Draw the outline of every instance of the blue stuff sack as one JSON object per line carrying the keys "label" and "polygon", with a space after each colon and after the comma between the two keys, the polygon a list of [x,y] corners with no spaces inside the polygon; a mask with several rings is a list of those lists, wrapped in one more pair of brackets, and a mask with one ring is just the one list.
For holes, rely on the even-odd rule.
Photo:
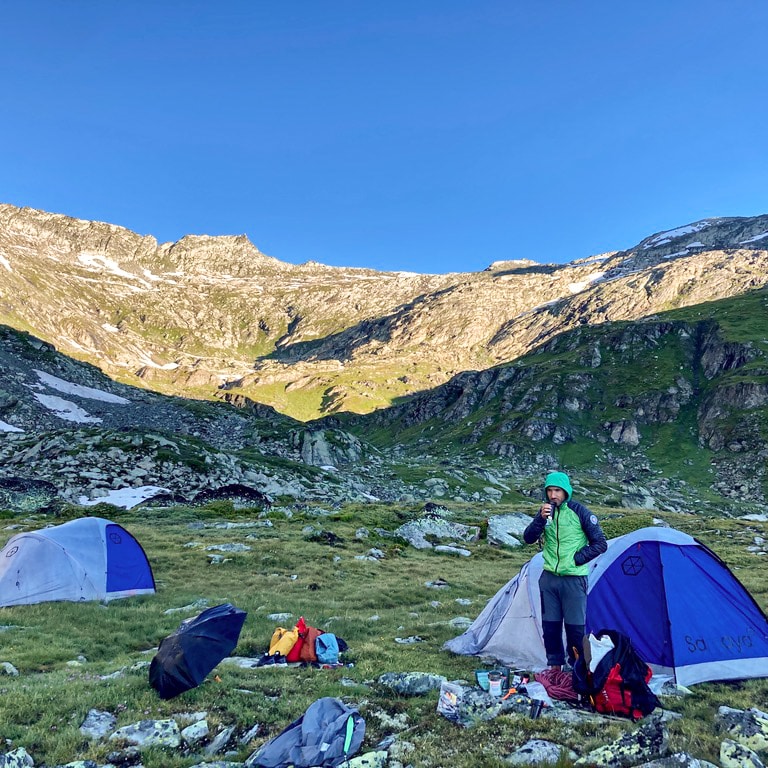
{"label": "blue stuff sack", "polygon": [[326,632],[317,636],[315,643],[315,650],[318,663],[325,664],[339,664],[339,645],[336,636],[332,633]]}

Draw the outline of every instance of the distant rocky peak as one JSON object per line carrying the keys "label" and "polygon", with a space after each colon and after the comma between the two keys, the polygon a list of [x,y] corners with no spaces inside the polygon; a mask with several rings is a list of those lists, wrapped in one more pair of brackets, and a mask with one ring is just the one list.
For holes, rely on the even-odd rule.
{"label": "distant rocky peak", "polygon": [[176,242],[163,244],[160,249],[164,257],[182,272],[227,275],[235,277],[247,277],[263,271],[265,267],[281,270],[289,270],[291,266],[274,258],[264,255],[244,234],[233,236],[186,235]]}
{"label": "distant rocky peak", "polygon": [[715,217],[702,220],[651,235],[626,252],[637,266],[645,266],[663,259],[686,257],[705,250],[725,250],[732,249],[765,250],[768,246],[768,214],[752,217]]}

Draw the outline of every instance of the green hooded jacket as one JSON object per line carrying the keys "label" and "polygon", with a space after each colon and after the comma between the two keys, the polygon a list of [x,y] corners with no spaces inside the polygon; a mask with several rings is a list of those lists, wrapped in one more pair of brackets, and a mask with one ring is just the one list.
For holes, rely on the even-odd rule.
{"label": "green hooded jacket", "polygon": [[538,513],[524,532],[524,540],[528,543],[533,543],[543,536],[543,547],[544,569],[558,575],[567,576],[585,576],[589,573],[587,563],[607,549],[607,542],[596,516],[585,506],[572,500],[572,487],[568,476],[562,472],[553,472],[548,474],[545,480],[545,488],[552,486],[562,488],[566,494],[566,500],[555,512],[549,525]]}

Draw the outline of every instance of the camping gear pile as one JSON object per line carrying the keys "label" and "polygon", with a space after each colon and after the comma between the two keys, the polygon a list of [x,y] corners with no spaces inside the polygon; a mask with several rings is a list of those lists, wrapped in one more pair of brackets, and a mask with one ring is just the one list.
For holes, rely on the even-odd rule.
{"label": "camping gear pile", "polygon": [[[448,720],[464,727],[470,727],[480,722],[493,719],[502,713],[513,712],[536,718],[540,715],[544,706],[551,706],[552,702],[543,686],[535,681],[531,682],[529,674],[521,674],[501,668],[486,670],[475,670],[476,685],[468,685],[464,680],[445,681],[441,683],[437,706],[437,712]],[[500,689],[491,686],[493,679],[498,679]]]}
{"label": "camping gear pile", "polygon": [[[608,541],[608,551],[592,561],[588,577],[587,632],[609,627],[631,638],[635,650],[656,675],[669,676],[678,684],[684,686],[706,681],[768,677],[768,620],[755,600],[718,556],[691,536],[671,528],[647,527]],[[490,657],[508,665],[537,672],[547,667],[542,634],[538,582],[544,560],[539,552],[488,603],[465,633],[447,642],[444,647],[454,653]]]}
{"label": "camping gear pile", "polygon": [[309,665],[324,668],[332,668],[344,666],[339,657],[348,647],[345,641],[334,634],[306,624],[304,617],[300,618],[292,629],[277,627],[272,634],[268,651],[259,659],[258,666],[298,664]]}

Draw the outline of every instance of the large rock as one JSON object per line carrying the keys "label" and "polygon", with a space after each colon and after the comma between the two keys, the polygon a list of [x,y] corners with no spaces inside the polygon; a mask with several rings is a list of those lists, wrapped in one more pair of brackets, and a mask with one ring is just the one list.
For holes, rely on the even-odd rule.
{"label": "large rock", "polygon": [[680,752],[636,766],[635,768],[718,768],[715,764],[694,757],[686,752]]}
{"label": "large rock", "polygon": [[488,543],[498,545],[513,547],[518,547],[522,545],[523,541],[523,533],[525,529],[531,522],[531,516],[523,514],[508,514],[495,516],[488,518],[488,526],[487,537]]}
{"label": "large rock", "polygon": [[721,743],[720,752],[720,762],[721,768],[765,768],[765,765],[756,753],[744,745],[731,740],[725,740]]}
{"label": "large rock", "polygon": [[63,502],[59,495],[56,487],[50,482],[31,478],[15,477],[0,477],[0,509],[8,509],[18,513],[55,512],[60,508]]}
{"label": "large rock", "polygon": [[473,542],[478,540],[480,533],[479,526],[470,526],[449,521],[437,513],[428,513],[421,517],[404,524],[396,529],[394,533],[407,541],[417,549],[431,549],[433,545],[429,539],[448,539],[454,541]]}
{"label": "large rock", "polygon": [[302,461],[307,464],[320,467],[326,466],[335,467],[342,466],[360,461],[364,455],[361,440],[347,432],[335,429],[300,430],[292,433],[293,445],[299,448]]}
{"label": "large rock", "polygon": [[109,712],[92,709],[88,711],[84,721],[80,727],[80,732],[92,739],[101,739],[114,729],[116,724],[116,717]]}
{"label": "large rock", "polygon": [[440,689],[442,683],[446,681],[446,677],[427,673],[411,672],[409,673],[384,673],[378,679],[379,684],[389,688],[397,694],[407,696],[413,696],[422,695],[436,689]]}
{"label": "large rock", "polygon": [[505,758],[505,761],[513,765],[526,765],[537,766],[543,764],[557,765],[563,756],[572,762],[577,759],[576,753],[561,745],[542,739],[531,739]]}
{"label": "large rock", "polygon": [[110,740],[123,741],[130,745],[142,748],[154,747],[175,748],[179,747],[181,743],[181,734],[178,726],[174,719],[156,720],[147,719],[118,729],[110,736]]}
{"label": "large rock", "polygon": [[768,750],[768,714],[756,708],[750,708],[746,710],[735,709],[725,706],[721,706],[715,716],[715,721],[718,728],[726,732],[731,739],[753,750],[759,751]]}
{"label": "large rock", "polygon": [[30,766],[34,766],[34,762],[32,758],[22,746],[11,751],[4,753],[0,753],[0,768],[27,768]]}

